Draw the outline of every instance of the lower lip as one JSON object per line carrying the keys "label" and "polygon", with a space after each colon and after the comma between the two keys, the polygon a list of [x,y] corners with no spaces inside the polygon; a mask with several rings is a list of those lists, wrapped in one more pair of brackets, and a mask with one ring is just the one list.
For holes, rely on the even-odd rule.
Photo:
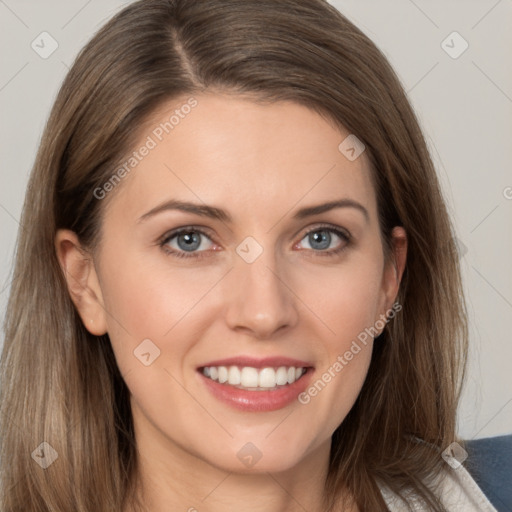
{"label": "lower lip", "polygon": [[198,372],[208,390],[219,400],[235,408],[243,411],[256,412],[272,411],[281,409],[292,403],[306,388],[313,372],[313,368],[308,368],[306,373],[293,383],[277,389],[265,391],[252,391],[240,389],[226,384],[222,384],[203,375],[201,371]]}

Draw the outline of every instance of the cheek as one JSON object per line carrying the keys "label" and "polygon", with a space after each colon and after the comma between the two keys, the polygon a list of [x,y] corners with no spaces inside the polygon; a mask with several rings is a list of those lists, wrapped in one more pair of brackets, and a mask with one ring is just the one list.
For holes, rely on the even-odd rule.
{"label": "cheek", "polygon": [[342,348],[344,342],[373,324],[378,316],[377,311],[380,298],[382,277],[378,260],[360,257],[355,256],[341,263],[338,268],[334,267],[313,269],[296,276],[297,282],[297,293],[300,298],[317,316],[319,321],[324,323],[331,335],[329,338]]}
{"label": "cheek", "polygon": [[114,333],[119,331],[120,325],[135,338],[150,338],[161,339],[194,308],[218,279],[218,271],[195,270],[173,267],[165,261],[165,256],[161,256],[157,264],[137,258],[127,258],[110,266],[104,277],[102,287],[105,291],[104,295],[105,307],[112,316],[109,320],[109,325]]}
{"label": "cheek", "polygon": [[359,258],[356,265],[355,261],[340,266],[336,271],[323,269],[302,279],[301,290],[310,290],[307,294],[303,291],[304,300],[318,316],[318,323],[326,327],[317,332],[325,333],[321,341],[323,356],[314,380],[301,399],[301,403],[315,410],[314,416],[326,419],[322,427],[329,434],[339,426],[352,407],[364,383],[370,363],[373,345],[372,328],[378,318],[378,307],[381,279],[378,260]]}
{"label": "cheek", "polygon": [[[222,277],[226,270],[209,268],[199,269],[185,269],[170,265],[163,255],[156,263],[128,255],[121,261],[107,260],[113,264],[104,265],[102,275],[102,288],[107,314],[108,332],[118,366],[133,394],[137,396],[151,389],[158,390],[166,389],[173,381],[167,372],[171,372],[181,383],[187,375],[183,368],[187,355],[197,340],[196,331],[201,329],[200,325],[210,325],[217,317],[212,306],[208,305],[215,294],[214,286]],[[152,361],[149,366],[144,366],[144,359]],[[160,400],[156,395],[152,397],[159,404]],[[139,403],[145,403],[142,395]],[[173,391],[179,394],[179,387]],[[141,381],[144,387],[139,387]]]}
{"label": "cheek", "polygon": [[208,274],[153,266],[128,258],[108,266],[104,266],[102,284],[106,309],[108,313],[108,324],[110,341],[120,370],[132,396],[133,404],[141,411],[144,418],[155,420],[150,428],[158,428],[163,425],[171,425],[175,420],[177,409],[182,417],[197,417],[201,410],[184,389],[183,384],[190,377],[183,373],[183,360],[194,341],[190,333],[195,311],[200,309],[200,300],[215,282],[215,278]]}

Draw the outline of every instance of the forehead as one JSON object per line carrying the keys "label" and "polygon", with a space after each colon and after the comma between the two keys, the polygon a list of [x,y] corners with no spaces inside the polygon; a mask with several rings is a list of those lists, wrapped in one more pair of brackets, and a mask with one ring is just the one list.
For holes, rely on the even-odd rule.
{"label": "forehead", "polygon": [[363,203],[370,211],[375,210],[375,195],[371,184],[370,165],[364,152],[352,162],[338,146],[351,134],[345,130],[340,129],[314,111],[291,101],[261,104],[239,96],[218,94],[201,94],[193,97],[187,96],[167,102],[154,111],[139,130],[139,141],[133,149],[137,156],[132,155],[133,167],[121,184],[114,202],[120,201],[135,214],[144,214],[143,210],[169,198],[198,201],[242,212],[257,211],[259,215],[275,214],[276,210],[285,211],[300,201],[303,206],[321,201],[350,197]]}

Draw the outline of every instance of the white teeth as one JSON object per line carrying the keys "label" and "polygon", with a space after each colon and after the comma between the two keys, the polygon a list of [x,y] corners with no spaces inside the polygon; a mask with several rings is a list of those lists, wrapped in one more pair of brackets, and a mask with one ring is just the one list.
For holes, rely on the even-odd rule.
{"label": "white teeth", "polygon": [[277,368],[267,367],[259,369],[252,367],[243,367],[233,366],[227,367],[223,366],[215,367],[203,367],[203,375],[222,384],[228,384],[240,388],[255,390],[266,390],[293,383],[297,380],[306,372],[306,368],[298,367],[288,367],[282,366]]}
{"label": "white teeth", "polygon": [[228,383],[231,385],[239,385],[241,382],[241,373],[238,367],[234,366],[229,367],[229,372]]}
{"label": "white teeth", "polygon": [[226,367],[222,366],[220,367],[218,367],[218,379],[220,383],[224,383],[228,381],[228,371]]}
{"label": "white teeth", "polygon": [[241,385],[244,387],[258,387],[258,371],[256,368],[248,367],[244,367],[241,372]]}
{"label": "white teeth", "polygon": [[285,367],[279,367],[276,373],[276,381],[277,385],[283,385],[287,384],[288,380],[287,379],[287,368]]}
{"label": "white teeth", "polygon": [[258,383],[259,387],[267,388],[271,388],[276,386],[276,376],[274,368],[263,368],[259,373],[259,378]]}

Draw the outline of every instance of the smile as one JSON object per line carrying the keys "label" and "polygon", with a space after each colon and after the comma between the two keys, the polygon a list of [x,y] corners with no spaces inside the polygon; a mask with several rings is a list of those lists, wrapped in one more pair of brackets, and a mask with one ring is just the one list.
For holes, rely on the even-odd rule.
{"label": "smile", "polygon": [[277,390],[294,383],[302,377],[308,368],[290,366],[270,367],[258,368],[247,366],[242,367],[236,366],[210,366],[202,368],[202,374],[206,377],[221,384],[232,386],[236,388],[251,391],[264,391]]}

